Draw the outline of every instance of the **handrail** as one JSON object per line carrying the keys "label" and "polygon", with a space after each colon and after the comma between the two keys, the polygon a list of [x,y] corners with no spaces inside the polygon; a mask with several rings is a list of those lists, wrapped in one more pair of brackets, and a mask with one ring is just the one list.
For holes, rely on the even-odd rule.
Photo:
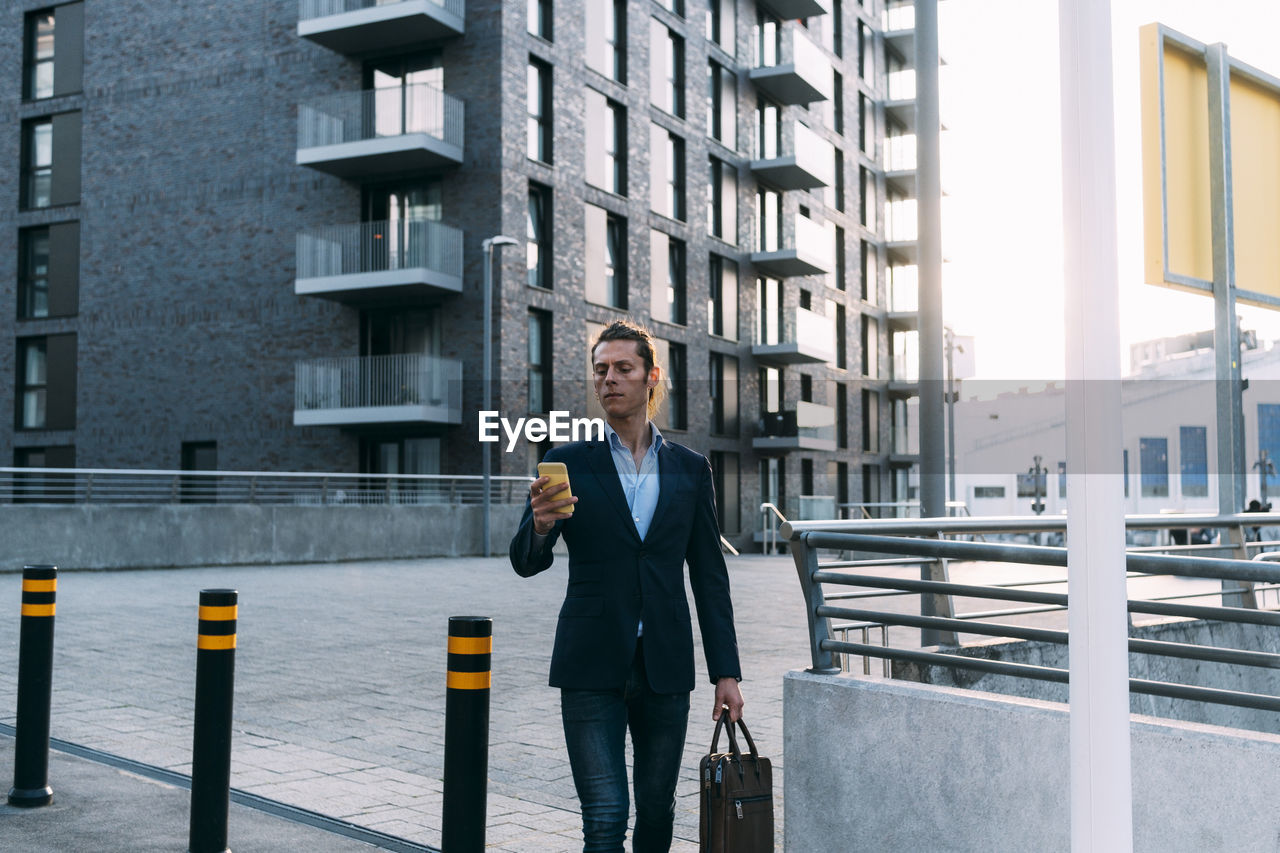
{"label": "handrail", "polygon": [[[480,503],[483,499],[483,475],[375,474],[324,472],[223,471],[213,470],[46,468],[0,467],[0,503],[93,503],[106,504],[228,503],[320,505]],[[492,476],[491,501],[502,504],[519,504],[525,499],[529,476]]]}
{"label": "handrail", "polygon": [[771,520],[768,513],[770,511],[785,525],[787,519],[781,512],[777,506],[769,502],[761,502],[760,509],[764,516],[764,521],[766,541],[769,545],[768,554],[777,554],[777,540],[778,528],[776,523],[769,525]]}
{"label": "handrail", "polygon": [[[1059,519],[928,519],[912,524],[909,520],[822,522],[789,522],[784,524],[806,600],[813,672],[841,672],[837,656],[857,655],[1063,682],[1068,678],[1066,669],[974,658],[947,644],[927,651],[847,642],[847,629],[832,623],[832,618],[876,625],[909,627],[945,636],[962,634],[1063,644],[1069,642],[1066,631],[982,621],[1014,614],[1009,611],[972,612],[961,616],[899,613],[827,603],[861,596],[856,593],[825,595],[824,585],[886,590],[894,594],[944,595],[1011,601],[1057,609],[1067,606],[1067,594],[1018,587],[1063,583],[1058,579],[996,586],[851,573],[842,569],[864,567],[868,561],[837,560],[819,565],[819,550],[901,555],[894,562],[911,558],[1000,562],[1061,567],[1067,565],[1067,548],[1003,543],[957,541],[936,536],[959,532],[988,532],[1014,529],[1014,523],[1051,531]],[[1280,569],[1266,564],[1280,560],[1280,551],[1253,560],[1127,552],[1125,569],[1140,575],[1161,575],[1266,584],[1269,589],[1280,583]],[[1128,600],[1128,612],[1280,627],[1280,613],[1258,610],[1249,586],[1233,591],[1224,584],[1223,597],[1238,595],[1246,606],[1173,603],[1173,599],[1205,595],[1170,596],[1163,600]],[[1129,639],[1130,653],[1280,670],[1280,654],[1138,638]],[[1131,692],[1266,710],[1280,710],[1280,697],[1187,684],[1131,678]],[[1128,519],[1134,527],[1158,527],[1254,525],[1268,521],[1262,513],[1222,516],[1140,517]]]}

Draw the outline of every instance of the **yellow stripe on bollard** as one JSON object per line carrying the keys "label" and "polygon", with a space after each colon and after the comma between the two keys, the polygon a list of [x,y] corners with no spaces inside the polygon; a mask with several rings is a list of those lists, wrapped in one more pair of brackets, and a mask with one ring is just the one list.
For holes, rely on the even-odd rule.
{"label": "yellow stripe on bollard", "polygon": [[236,620],[238,617],[238,605],[220,606],[213,606],[200,605],[198,619],[208,621],[223,621]]}
{"label": "yellow stripe on bollard", "polygon": [[471,637],[449,636],[447,651],[451,654],[492,654],[492,637]]}
{"label": "yellow stripe on bollard", "polygon": [[22,585],[22,591],[27,592],[56,592],[57,583],[56,579],[24,579]]}
{"label": "yellow stripe on bollard", "polygon": [[447,671],[446,685],[448,689],[472,690],[491,689],[491,672],[463,672]]}
{"label": "yellow stripe on bollard", "polygon": [[51,617],[55,615],[56,604],[21,604],[21,616],[46,617]]}
{"label": "yellow stripe on bollard", "polygon": [[213,650],[227,650],[236,648],[236,635],[204,635],[202,634],[198,636],[198,649]]}

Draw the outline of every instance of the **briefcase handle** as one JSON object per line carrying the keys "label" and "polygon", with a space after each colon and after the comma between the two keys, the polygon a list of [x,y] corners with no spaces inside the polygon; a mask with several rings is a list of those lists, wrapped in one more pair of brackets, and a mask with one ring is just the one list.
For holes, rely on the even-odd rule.
{"label": "briefcase handle", "polygon": [[[716,753],[721,730],[725,721],[729,716],[728,708],[723,708],[719,719],[717,720],[710,749],[711,755]],[[736,724],[741,730],[747,741],[749,748],[749,754],[753,759],[758,758],[758,751],[743,719],[739,718]],[[734,724],[731,722],[727,729],[730,751],[740,759],[742,755],[734,733]]]}

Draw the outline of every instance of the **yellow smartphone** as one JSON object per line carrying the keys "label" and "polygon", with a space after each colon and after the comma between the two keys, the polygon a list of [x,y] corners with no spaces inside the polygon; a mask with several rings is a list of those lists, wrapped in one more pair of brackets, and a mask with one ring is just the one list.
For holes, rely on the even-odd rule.
{"label": "yellow smartphone", "polygon": [[[568,470],[564,463],[556,462],[539,462],[537,468],[539,477],[546,476],[550,478],[544,489],[548,489],[561,483],[569,484]],[[573,497],[571,487],[558,493],[554,496],[556,500],[563,500]],[[575,508],[572,504],[557,511],[561,514],[572,514]]]}

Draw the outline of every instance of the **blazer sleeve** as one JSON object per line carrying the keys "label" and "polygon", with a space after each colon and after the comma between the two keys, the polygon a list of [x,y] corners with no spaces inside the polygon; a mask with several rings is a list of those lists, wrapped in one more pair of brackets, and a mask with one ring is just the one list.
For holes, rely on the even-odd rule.
{"label": "blazer sleeve", "polygon": [[720,543],[720,533],[716,516],[714,487],[709,461],[699,455],[701,470],[697,474],[699,482],[693,521],[686,553],[691,588],[693,592],[710,680],[714,682],[723,677],[742,679],[727,569]]}
{"label": "blazer sleeve", "polygon": [[557,521],[553,526],[552,531],[538,542],[539,537],[535,534],[530,499],[526,497],[526,504],[520,525],[509,546],[509,556],[514,572],[523,577],[529,577],[547,569],[552,565],[554,558],[552,549],[560,534],[563,521]]}

